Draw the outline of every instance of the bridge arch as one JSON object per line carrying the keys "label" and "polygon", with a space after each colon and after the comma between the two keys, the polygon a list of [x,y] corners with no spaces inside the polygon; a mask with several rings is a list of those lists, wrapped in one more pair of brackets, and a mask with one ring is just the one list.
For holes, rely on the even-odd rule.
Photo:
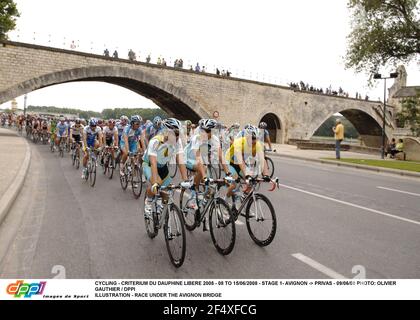
{"label": "bridge arch", "polygon": [[[382,144],[382,126],[381,119],[376,115],[378,117],[373,117],[373,115],[368,113],[364,110],[353,108],[351,109],[337,110],[331,111],[326,115],[324,114],[323,118],[317,117],[318,121],[314,121],[310,126],[311,133],[309,137],[312,137],[316,130],[328,119],[335,114],[339,113],[352,123],[355,128],[358,132],[360,136],[361,141],[365,146],[379,148]],[[389,139],[389,132],[386,132],[386,135]]]}
{"label": "bridge arch", "polygon": [[270,135],[270,139],[272,143],[283,143],[282,136],[282,126],[281,122],[279,118],[276,114],[270,112],[265,114],[264,114],[259,122],[263,122],[267,123],[267,129]]}
{"label": "bridge arch", "polygon": [[151,100],[170,115],[178,118],[182,120],[187,119],[197,122],[200,118],[209,117],[207,113],[199,104],[187,94],[184,88],[175,86],[161,78],[147,73],[143,71],[124,67],[108,66],[94,66],[88,67],[69,69],[55,72],[39,76],[11,87],[1,93],[0,98],[0,103],[5,102],[22,95],[43,88],[59,84],[82,81],[97,81],[112,84],[126,88]]}

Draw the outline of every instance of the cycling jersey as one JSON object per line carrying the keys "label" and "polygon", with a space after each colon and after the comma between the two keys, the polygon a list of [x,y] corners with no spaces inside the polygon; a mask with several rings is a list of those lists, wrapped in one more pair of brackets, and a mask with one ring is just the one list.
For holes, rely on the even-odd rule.
{"label": "cycling jersey", "polygon": [[214,133],[209,141],[206,136],[203,139],[202,132],[201,134],[197,134],[192,137],[190,141],[185,148],[184,153],[186,154],[187,166],[192,171],[196,163],[196,154],[197,150],[200,150],[201,157],[203,161],[203,163],[207,164],[212,163],[218,163],[218,151],[220,146],[220,142],[218,137]]}
{"label": "cycling jersey", "polygon": [[258,153],[263,152],[264,152],[264,147],[261,141],[257,140],[255,144],[252,144],[252,146],[248,145],[247,138],[245,137],[239,137],[241,138],[236,138],[233,143],[228,150],[225,155],[226,159],[229,163],[233,163],[237,164],[237,160],[235,154],[239,150],[242,154],[244,162],[245,161],[246,161],[248,157],[255,157]]}
{"label": "cycling jersey", "polygon": [[101,134],[101,130],[98,126],[93,129],[89,126],[87,126],[84,128],[84,132],[86,136],[87,147],[93,148],[95,144],[95,139],[96,141],[99,137],[100,132]]}
{"label": "cycling jersey", "polygon": [[129,153],[130,152],[134,153],[137,152],[137,147],[139,138],[141,135],[141,130],[139,127],[136,131],[131,128],[131,125],[127,125],[124,129],[120,143],[121,150],[125,148],[125,142],[124,137],[126,136],[128,140]]}
{"label": "cycling jersey", "polygon": [[161,129],[161,127],[157,128],[151,123],[144,126],[146,127],[144,127],[146,138],[150,141],[153,137],[157,135]]}
{"label": "cycling jersey", "polygon": [[103,129],[103,133],[105,137],[106,145],[109,146],[112,144],[114,137],[115,133],[118,133],[118,130],[115,125],[113,129],[110,129],[108,126]]}
{"label": "cycling jersey", "polygon": [[57,137],[63,137],[67,136],[68,131],[66,130],[68,129],[67,124],[59,122],[56,126],[57,133]]}
{"label": "cycling jersey", "polygon": [[182,143],[179,138],[175,146],[164,141],[164,135],[158,134],[150,141],[147,149],[143,157],[143,161],[149,165],[149,157],[154,155],[157,159],[157,163],[158,167],[162,167],[167,165],[174,154],[178,155],[180,154],[184,154]]}
{"label": "cycling jersey", "polygon": [[71,128],[72,131],[72,135],[75,136],[80,136],[83,132],[84,128],[83,125],[79,124],[81,125],[73,124]]}

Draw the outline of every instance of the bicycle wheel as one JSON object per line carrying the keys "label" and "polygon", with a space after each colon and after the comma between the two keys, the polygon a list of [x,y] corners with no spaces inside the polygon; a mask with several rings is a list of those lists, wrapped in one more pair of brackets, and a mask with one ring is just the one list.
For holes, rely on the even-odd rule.
{"label": "bicycle wheel", "polygon": [[64,151],[62,145],[60,145],[59,148],[59,154],[62,158],[64,155]]}
{"label": "bicycle wheel", "polygon": [[124,175],[121,175],[120,173],[120,183],[123,190],[126,190],[128,185],[128,177],[127,173],[128,175],[127,167],[125,167],[124,170]]}
{"label": "bicycle wheel", "polygon": [[267,164],[268,174],[270,177],[271,179],[274,175],[274,164],[271,158],[267,157],[265,157],[266,162]]}
{"label": "bicycle wheel", "polygon": [[108,156],[107,165],[107,175],[109,179],[112,179],[114,171],[115,165],[114,161],[112,160],[112,156],[110,155]]}
{"label": "bicycle wheel", "polygon": [[[147,217],[143,215],[147,234],[151,239],[155,238],[158,233],[157,223],[156,218],[155,210],[154,209],[152,217]],[[145,192],[144,202],[143,200],[143,205],[144,206],[146,200],[146,198],[147,196]],[[144,207],[143,207],[143,211],[144,209]]]}
{"label": "bicycle wheel", "polygon": [[79,169],[80,164],[80,160],[79,156],[76,155],[75,164],[76,169]]}
{"label": "bicycle wheel", "polygon": [[262,246],[266,246],[270,244],[273,240],[275,236],[277,227],[275,211],[270,200],[262,194],[257,193],[253,195],[255,196],[255,202],[252,196],[248,201],[246,208],[246,223],[249,234],[251,238],[257,245]]}
{"label": "bicycle wheel", "polygon": [[106,175],[108,170],[108,164],[109,160],[108,153],[104,158],[104,163],[102,167],[103,174]]}
{"label": "bicycle wheel", "polygon": [[215,179],[219,179],[219,175],[218,171],[215,166],[211,165],[209,165],[207,169],[209,179],[210,178]]}
{"label": "bicycle wheel", "polygon": [[197,211],[193,209],[189,208],[187,208],[188,202],[188,201],[191,197],[191,192],[190,190],[182,189],[180,195],[180,208],[182,211],[184,219],[185,225],[188,231],[193,231],[196,227],[197,226],[196,222],[196,218]]}
{"label": "bicycle wheel", "polygon": [[211,206],[209,215],[210,225],[210,232],[213,243],[219,253],[223,255],[227,255],[231,253],[234,247],[236,238],[236,230],[235,225],[234,218],[230,209],[226,201],[220,198],[214,200]]}
{"label": "bicycle wheel", "polygon": [[72,161],[72,165],[75,166],[76,160],[76,153],[73,153],[71,157]]}
{"label": "bicycle wheel", "polygon": [[96,165],[94,161],[90,160],[89,161],[89,176],[90,186],[93,187],[94,187],[96,180]]}
{"label": "bicycle wheel", "polygon": [[164,229],[164,235],[168,253],[171,261],[174,266],[178,268],[183,264],[185,258],[186,252],[186,238],[184,225],[184,221],[180,210],[175,204],[172,204],[167,207],[167,213],[165,218]]}
{"label": "bicycle wheel", "polygon": [[132,175],[131,183],[133,195],[134,195],[135,199],[137,199],[140,197],[142,190],[143,186],[142,179],[142,168],[136,165],[133,170]]}

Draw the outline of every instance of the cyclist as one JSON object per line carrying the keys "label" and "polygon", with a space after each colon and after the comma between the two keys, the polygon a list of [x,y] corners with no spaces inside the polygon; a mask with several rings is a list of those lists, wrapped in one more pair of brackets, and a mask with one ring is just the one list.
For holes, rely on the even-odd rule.
{"label": "cyclist", "polygon": [[192,126],[192,122],[189,120],[185,120],[186,132],[185,132],[187,140],[186,142],[188,143],[193,134]]}
{"label": "cyclist", "polygon": [[182,143],[180,136],[182,129],[181,122],[173,118],[169,118],[162,121],[162,129],[158,135],[151,139],[148,147],[143,157],[143,171],[146,178],[149,182],[146,193],[145,210],[145,214],[149,218],[152,212],[152,206],[153,196],[158,193],[159,186],[166,186],[170,184],[172,180],[170,177],[168,165],[173,155],[176,154],[176,161],[179,167],[183,181],[181,184],[184,188],[189,188],[190,184],[187,180],[187,174],[184,159],[184,153]]}
{"label": "cyclist", "polygon": [[41,132],[43,139],[46,139],[48,136],[48,123],[46,118],[42,118],[41,125]]}
{"label": "cyclist", "polygon": [[[103,137],[105,146],[111,147],[113,145],[118,148],[118,130],[115,124],[116,124],[115,120],[113,119],[109,119],[108,122],[108,126],[104,127],[103,132]],[[112,158],[112,159],[111,166],[114,160],[114,148],[111,148],[110,150]],[[103,158],[104,157],[100,158],[103,159]]]}
{"label": "cyclist", "polygon": [[62,137],[63,139],[68,137],[68,128],[66,122],[65,124],[65,119],[64,117],[60,117],[59,122],[56,126],[55,135],[56,139],[55,140],[56,147],[59,147]]}
{"label": "cyclist", "polygon": [[240,130],[240,124],[238,123],[234,123],[228,130],[227,137],[229,140],[231,145],[236,137],[241,133]]}
{"label": "cyclist", "polygon": [[133,153],[137,152],[140,149],[139,144],[139,140],[142,132],[140,127],[142,119],[140,115],[133,115],[130,120],[130,125],[128,125],[124,128],[120,144],[121,151],[122,153],[120,165],[120,175],[123,176],[124,174],[124,169],[127,158],[130,152]]}
{"label": "cyclist", "polygon": [[[194,181],[191,194],[192,199],[196,198],[195,192],[198,188],[201,181],[208,181],[207,176],[207,165],[212,164],[217,166],[220,162],[227,176],[231,175],[230,174],[229,170],[224,160],[217,129],[218,125],[217,121],[213,119],[201,119],[199,122],[199,132],[192,136],[190,141],[185,148],[184,152],[186,156],[186,165],[189,170],[195,172]],[[189,202],[193,209],[198,208],[196,203],[194,200]]]}
{"label": "cyclist", "polygon": [[159,116],[155,116],[152,123],[146,123],[143,131],[141,140],[143,151],[147,148],[149,141],[156,135],[157,135],[162,128],[162,118]]}
{"label": "cyclist", "polygon": [[84,126],[83,135],[83,148],[84,152],[83,165],[82,179],[86,176],[87,172],[87,163],[89,155],[87,148],[99,149],[101,147],[102,139],[102,133],[101,129],[97,126],[97,119],[93,118],[89,120],[89,125],[85,127]]}
{"label": "cyclist", "polygon": [[267,150],[271,151],[272,149],[272,147],[269,133],[267,129],[267,124],[264,122],[260,122],[259,127],[259,129],[263,130],[263,135],[264,135],[263,139],[264,143],[267,143],[269,147],[269,149]]}
{"label": "cyclist", "polygon": [[82,142],[82,137],[84,128],[82,124],[81,123],[80,119],[76,119],[70,130],[70,142],[72,143],[76,143],[76,149],[77,147],[78,149]]}
{"label": "cyclist", "polygon": [[118,142],[120,145],[122,135],[125,127],[127,126],[129,120],[127,116],[124,115],[120,117],[120,121],[117,123],[118,137]]}
{"label": "cyclist", "polygon": [[[264,160],[264,148],[263,144],[259,139],[259,129],[252,125],[248,124],[243,131],[244,136],[236,138],[226,154],[226,160],[229,164],[229,168],[233,178],[236,180],[243,177],[246,181],[254,175],[261,173],[265,181],[270,181],[270,177],[268,175],[266,163]],[[238,202],[234,194],[234,190],[237,184],[233,183],[228,189],[227,194],[228,197],[232,197],[233,203]],[[258,172],[253,172],[250,163],[255,163],[256,171]]]}

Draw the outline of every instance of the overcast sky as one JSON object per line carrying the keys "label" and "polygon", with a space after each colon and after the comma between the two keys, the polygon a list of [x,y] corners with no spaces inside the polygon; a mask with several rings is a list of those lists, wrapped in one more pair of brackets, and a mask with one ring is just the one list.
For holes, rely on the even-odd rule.
{"label": "overcast sky", "polygon": [[[363,74],[356,75],[352,70],[345,70],[343,60],[346,50],[346,37],[350,31],[350,15],[346,5],[348,0],[282,0],[236,1],[216,0],[208,1],[186,0],[176,1],[162,0],[158,1],[126,0],[76,0],[68,1],[46,0],[15,0],[21,14],[15,31],[8,34],[11,40],[48,45],[70,49],[70,41],[75,41],[79,50],[102,54],[106,46],[112,53],[117,47],[120,57],[126,57],[128,49],[132,48],[142,62],[149,52],[154,63],[159,55],[165,58],[172,65],[175,58],[183,58],[185,67],[198,62],[212,72],[216,66],[220,69],[229,69],[233,76],[256,79],[285,85],[291,81],[296,82],[302,81],[324,89],[330,85],[338,91],[339,85],[353,97],[358,92],[376,99],[383,96],[383,83],[372,89],[367,88],[367,76]],[[123,88],[101,83],[75,83],[52,86],[28,94],[28,104],[79,108],[100,111],[104,108],[123,107],[149,107],[154,105],[151,101]],[[420,64],[413,63],[407,67],[409,85],[420,85]],[[23,97],[18,97],[19,108],[23,106]],[[9,102],[0,107],[10,107]],[[382,73],[393,71],[386,69]]]}

